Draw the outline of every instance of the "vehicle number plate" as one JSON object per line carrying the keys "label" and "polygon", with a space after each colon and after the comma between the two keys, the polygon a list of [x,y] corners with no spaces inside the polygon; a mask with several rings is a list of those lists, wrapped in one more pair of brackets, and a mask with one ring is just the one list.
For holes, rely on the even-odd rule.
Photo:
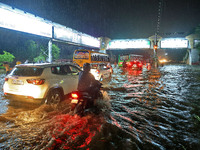
{"label": "vehicle number plate", "polygon": [[23,84],[25,83],[21,80],[12,80],[12,84],[24,85]]}
{"label": "vehicle number plate", "polygon": [[77,104],[78,102],[78,100],[77,99],[73,99],[72,98],[71,103],[73,103]]}

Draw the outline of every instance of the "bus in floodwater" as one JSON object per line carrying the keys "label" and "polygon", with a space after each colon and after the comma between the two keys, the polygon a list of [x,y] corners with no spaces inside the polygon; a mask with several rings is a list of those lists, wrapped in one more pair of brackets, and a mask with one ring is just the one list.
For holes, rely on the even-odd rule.
{"label": "bus in floodwater", "polygon": [[110,61],[109,55],[105,53],[102,53],[90,50],[84,49],[78,49],[74,51],[73,58],[73,62],[80,66],[81,67],[83,67],[83,64],[86,63],[109,63]]}
{"label": "bus in floodwater", "polygon": [[119,55],[118,58],[118,66],[121,67],[122,67],[122,65],[124,61],[125,60],[128,65],[128,62],[130,62],[130,59],[129,54],[121,54],[123,55]]}
{"label": "bus in floodwater", "polygon": [[121,67],[122,67],[123,62],[125,59],[127,66],[127,67],[135,69],[140,69],[141,71],[143,64],[143,55],[131,54],[121,54],[123,55],[119,55],[118,60],[118,66]]}

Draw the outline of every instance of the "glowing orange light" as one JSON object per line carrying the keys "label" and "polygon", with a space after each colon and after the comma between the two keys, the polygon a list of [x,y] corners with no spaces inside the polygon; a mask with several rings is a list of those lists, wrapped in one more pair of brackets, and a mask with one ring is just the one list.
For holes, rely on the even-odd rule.
{"label": "glowing orange light", "polygon": [[154,49],[158,49],[158,46],[156,45],[154,45]]}

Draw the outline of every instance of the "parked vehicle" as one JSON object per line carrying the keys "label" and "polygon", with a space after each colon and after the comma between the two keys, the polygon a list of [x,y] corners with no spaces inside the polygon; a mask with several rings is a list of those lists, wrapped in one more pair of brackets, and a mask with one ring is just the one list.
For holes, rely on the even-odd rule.
{"label": "parked vehicle", "polygon": [[91,95],[91,93],[87,92],[76,91],[72,92],[70,97],[71,99],[71,110],[72,114],[76,114],[82,116],[86,115],[88,111],[90,114],[91,112],[95,113],[99,113],[97,112],[99,111],[97,107],[95,107],[94,102],[97,98],[101,98],[102,100],[103,96],[103,95],[101,91],[100,92],[101,86],[102,84],[100,82],[96,82],[95,87],[95,89],[96,87],[98,92],[95,93],[95,95]]}
{"label": "parked vehicle", "polygon": [[30,102],[40,102],[49,104],[53,103],[57,103],[63,100],[64,96],[69,93],[77,89],[78,83],[78,75],[81,70],[81,69],[72,63],[65,63],[61,62],[63,63],[44,63],[32,64],[34,63],[16,65],[10,74],[8,74],[5,78],[5,82],[3,86],[3,91],[6,97],[12,98],[20,100],[24,100]]}
{"label": "parked vehicle", "polygon": [[95,79],[99,81],[104,81],[102,80],[106,79],[110,78],[112,74],[112,70],[111,68],[106,65],[108,64],[100,63],[93,63],[91,64],[91,68],[90,72],[94,75]]}

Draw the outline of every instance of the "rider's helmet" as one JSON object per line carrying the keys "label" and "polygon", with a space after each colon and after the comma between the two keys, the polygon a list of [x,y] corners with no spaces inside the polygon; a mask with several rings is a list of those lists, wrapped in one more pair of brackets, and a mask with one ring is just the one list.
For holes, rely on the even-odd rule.
{"label": "rider's helmet", "polygon": [[83,70],[87,72],[89,72],[91,68],[89,63],[85,63],[83,66]]}

